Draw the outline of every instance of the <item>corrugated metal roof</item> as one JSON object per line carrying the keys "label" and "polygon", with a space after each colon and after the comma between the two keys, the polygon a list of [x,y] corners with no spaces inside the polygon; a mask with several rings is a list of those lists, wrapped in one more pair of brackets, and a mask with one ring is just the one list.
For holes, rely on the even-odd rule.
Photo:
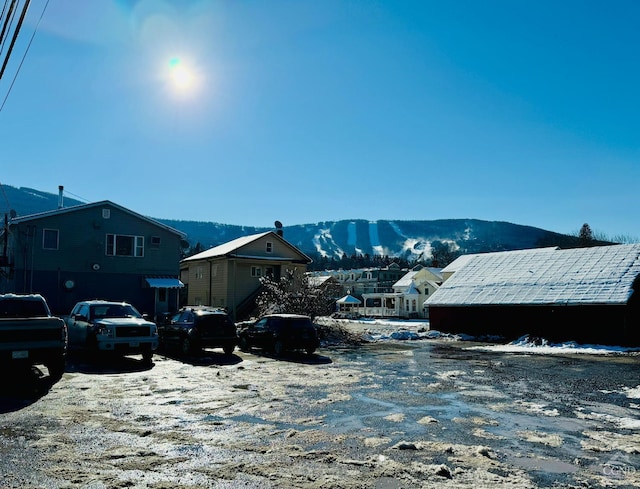
{"label": "corrugated metal roof", "polygon": [[640,273],[640,244],[595,247],[563,250],[551,248],[471,255],[466,261],[425,303],[430,306],[447,305],[536,305],[559,304],[575,305],[582,304],[625,304],[632,291],[631,286]]}

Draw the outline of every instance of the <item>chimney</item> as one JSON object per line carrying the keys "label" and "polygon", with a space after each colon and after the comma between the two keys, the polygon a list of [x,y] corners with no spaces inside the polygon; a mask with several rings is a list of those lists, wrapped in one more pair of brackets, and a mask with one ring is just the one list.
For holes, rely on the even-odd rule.
{"label": "chimney", "polygon": [[64,186],[60,185],[58,187],[59,194],[58,201],[58,209],[64,208],[63,207],[63,198]]}
{"label": "chimney", "polygon": [[276,233],[281,237],[283,237],[283,226],[281,222],[277,220],[276,220],[274,224],[276,228]]}

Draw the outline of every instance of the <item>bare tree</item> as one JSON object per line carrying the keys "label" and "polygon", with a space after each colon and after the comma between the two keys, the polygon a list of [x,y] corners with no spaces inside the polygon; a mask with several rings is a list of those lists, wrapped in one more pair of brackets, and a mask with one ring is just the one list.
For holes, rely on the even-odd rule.
{"label": "bare tree", "polygon": [[317,317],[331,314],[334,308],[335,300],[330,290],[310,285],[308,276],[304,274],[292,274],[283,277],[279,280],[275,281],[267,277],[261,279],[263,289],[257,299],[256,304],[260,315],[278,313],[287,313],[308,315],[313,319]]}

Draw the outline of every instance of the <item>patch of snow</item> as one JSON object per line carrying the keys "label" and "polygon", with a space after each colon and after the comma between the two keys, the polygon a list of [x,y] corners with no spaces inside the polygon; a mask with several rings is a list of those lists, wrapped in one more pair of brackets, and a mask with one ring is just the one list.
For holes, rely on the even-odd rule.
{"label": "patch of snow", "polygon": [[635,399],[640,399],[640,386],[638,386],[634,388],[625,388],[624,390],[628,398]]}
{"label": "patch of snow", "polygon": [[513,353],[544,354],[563,354],[570,353],[591,354],[606,355],[616,353],[640,352],[640,348],[603,345],[581,345],[572,341],[561,343],[553,344],[544,339],[532,339],[526,335],[510,343],[502,345],[485,345],[468,347],[471,350],[478,350]]}
{"label": "patch of snow", "polygon": [[369,224],[369,236],[372,249],[374,255],[384,256],[385,252],[384,248],[380,242],[378,230],[378,225],[377,221],[370,221]]}
{"label": "patch of snow", "polygon": [[357,233],[356,222],[349,222],[348,226],[347,227],[347,244],[351,246],[355,247],[357,242]]}

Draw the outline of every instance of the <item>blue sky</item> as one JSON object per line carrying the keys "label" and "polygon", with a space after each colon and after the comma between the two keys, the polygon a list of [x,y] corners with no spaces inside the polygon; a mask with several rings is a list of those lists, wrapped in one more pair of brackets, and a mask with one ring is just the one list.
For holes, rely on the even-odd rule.
{"label": "blue sky", "polygon": [[[584,222],[610,237],[640,235],[640,1],[454,1],[264,0],[259,1],[51,0],[0,115],[0,184],[57,192],[58,185],[87,201],[109,200],[149,216],[269,227],[277,219],[288,225],[340,219],[399,220],[461,218],[507,221],[562,232],[577,232]],[[0,82],[0,96],[3,100],[46,2],[34,0],[6,74]]]}

